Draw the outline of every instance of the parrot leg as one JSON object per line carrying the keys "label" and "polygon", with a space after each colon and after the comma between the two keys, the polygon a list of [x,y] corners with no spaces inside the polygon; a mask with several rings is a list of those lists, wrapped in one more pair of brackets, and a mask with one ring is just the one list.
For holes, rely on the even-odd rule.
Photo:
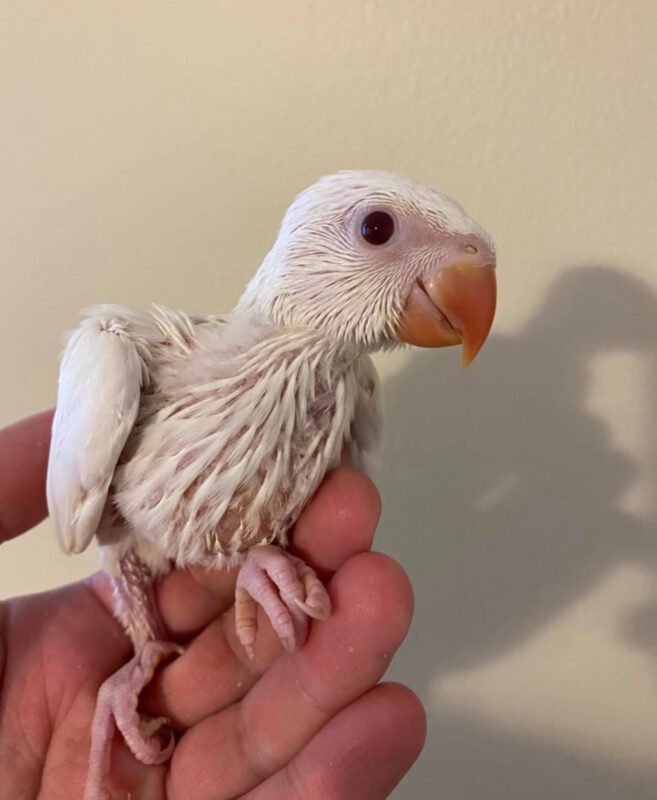
{"label": "parrot leg", "polygon": [[299,558],[276,546],[265,545],[252,548],[248,553],[237,577],[235,602],[237,634],[249,657],[253,659],[253,648],[257,631],[257,604],[262,607],[284,647],[291,652],[304,643],[308,630],[308,616],[322,621],[329,616],[331,608],[329,595],[314,571]]}
{"label": "parrot leg", "polygon": [[112,740],[117,727],[120,731],[128,747],[138,760],[146,764],[156,764],[167,760],[173,752],[176,741],[165,717],[152,718],[138,712],[139,694],[152,678],[159,664],[172,655],[182,654],[182,648],[175,643],[163,641],[164,628],[154,603],[152,592],[152,576],[149,569],[132,553],[119,561],[119,576],[113,579],[117,616],[131,638],[135,648],[135,656],[106,680],[99,689],[91,732],[89,764],[84,800],[111,800],[106,786],[110,770]]}

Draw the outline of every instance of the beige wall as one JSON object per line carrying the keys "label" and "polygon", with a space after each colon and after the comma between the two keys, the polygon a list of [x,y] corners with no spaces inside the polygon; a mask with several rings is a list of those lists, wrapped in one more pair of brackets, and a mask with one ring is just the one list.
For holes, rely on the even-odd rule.
{"label": "beige wall", "polygon": [[[377,544],[403,561],[417,589],[415,628],[394,666],[394,676],[412,683],[427,702],[431,727],[426,753],[395,797],[504,800],[613,800],[652,797],[657,791],[657,210],[656,9],[651,0],[331,2],[31,2],[4,0],[0,5],[0,335],[3,369],[0,422],[7,422],[53,403],[60,335],[84,304],[111,300],[144,308],[152,300],[193,311],[228,310],[269,245],[291,195],[319,175],[343,167],[375,167],[404,172],[455,195],[494,234],[498,245],[500,304],[493,337],[471,371],[459,373],[456,353],[410,353],[382,360],[388,405],[387,461],[380,478],[386,513]],[[84,574],[94,567],[93,556],[68,560],[57,552],[46,525],[0,551],[0,594],[31,591]]]}

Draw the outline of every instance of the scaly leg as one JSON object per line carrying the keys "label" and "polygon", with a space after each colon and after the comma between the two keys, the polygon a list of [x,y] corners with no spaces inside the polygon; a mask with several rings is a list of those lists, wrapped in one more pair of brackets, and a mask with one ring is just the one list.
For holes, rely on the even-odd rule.
{"label": "scaly leg", "polygon": [[102,684],[99,690],[92,726],[89,765],[84,800],[109,800],[110,796],[106,788],[110,765],[111,746],[115,728],[119,729],[126,743],[137,759],[146,764],[161,763],[170,757],[175,743],[166,718],[150,718],[138,712],[139,694],[150,681],[159,663],[173,654],[181,654],[182,648],[174,643],[163,641],[164,629],[155,606],[152,593],[152,576],[146,567],[133,553],[119,561],[119,574],[113,580],[117,616],[134,644],[135,656]]}
{"label": "scaly leg", "polygon": [[308,629],[308,617],[320,620],[326,619],[331,611],[330,599],[326,590],[313,570],[300,559],[276,546],[267,545],[251,548],[239,572],[236,585],[236,627],[239,640],[244,647],[249,657],[253,659],[253,648],[257,631],[257,604],[262,607],[285,648],[290,652],[302,645],[306,638]]}

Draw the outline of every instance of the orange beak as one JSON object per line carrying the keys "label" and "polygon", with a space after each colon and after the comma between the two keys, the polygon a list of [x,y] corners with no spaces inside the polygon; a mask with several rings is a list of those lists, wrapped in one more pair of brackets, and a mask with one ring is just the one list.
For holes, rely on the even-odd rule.
{"label": "orange beak", "polygon": [[465,260],[446,267],[438,268],[427,281],[415,283],[407,300],[397,327],[397,336],[403,342],[422,347],[442,347],[462,343],[462,367],[467,366],[475,357],[485,342],[493,322],[496,303],[496,285],[495,270],[492,264],[479,265]]}

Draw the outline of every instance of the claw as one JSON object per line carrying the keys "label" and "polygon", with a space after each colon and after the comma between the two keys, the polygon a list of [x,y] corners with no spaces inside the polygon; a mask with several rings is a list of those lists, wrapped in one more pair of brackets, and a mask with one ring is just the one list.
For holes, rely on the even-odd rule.
{"label": "claw", "polygon": [[294,597],[294,601],[301,610],[308,616],[316,620],[321,621],[326,620],[330,614],[330,607],[326,608],[315,608],[306,602]]}

